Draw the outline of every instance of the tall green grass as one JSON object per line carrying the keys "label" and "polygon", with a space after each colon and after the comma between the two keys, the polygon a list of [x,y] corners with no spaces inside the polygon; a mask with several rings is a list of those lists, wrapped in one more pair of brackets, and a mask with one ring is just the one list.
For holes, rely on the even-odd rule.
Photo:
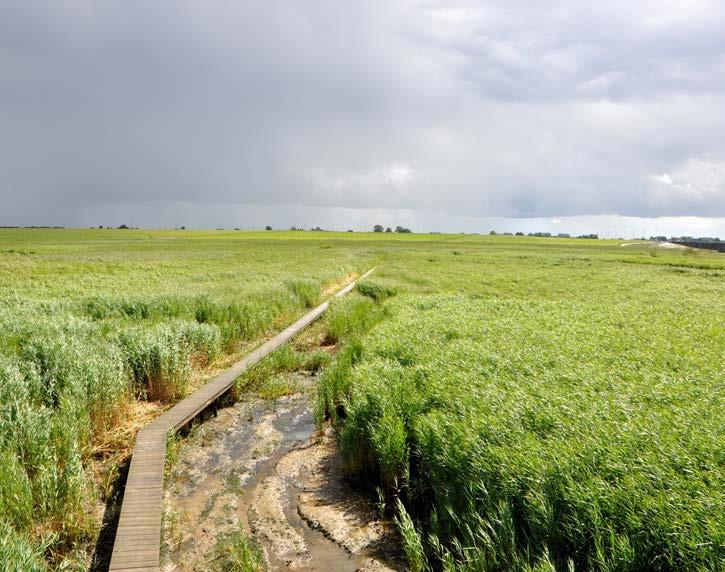
{"label": "tall green grass", "polygon": [[37,377],[32,374],[29,384],[18,363],[4,359],[0,363],[0,467],[0,519],[15,532],[8,540],[23,534],[28,535],[27,546],[34,550],[51,542],[59,548],[92,534],[93,524],[86,510],[93,502],[94,494],[85,477],[83,458],[89,447],[91,432],[90,408],[83,407],[74,393],[77,388],[70,386],[53,397],[50,403],[45,402],[49,393],[33,391],[31,384],[42,385]]}
{"label": "tall green grass", "polygon": [[47,570],[46,562],[44,558],[44,547],[40,545],[29,542],[27,537],[15,531],[11,525],[10,521],[0,519],[0,560],[3,564],[3,569],[14,572],[18,571],[29,572],[42,572]]}
{"label": "tall green grass", "polygon": [[171,404],[187,395],[194,369],[202,368],[281,327],[319,299],[322,288],[352,271],[366,268],[365,255],[346,249],[327,251],[321,262],[318,243],[240,241],[239,235],[223,237],[192,233],[179,237],[130,232],[123,236],[106,232],[58,231],[54,232],[0,231],[0,251],[0,533],[0,562],[9,569],[28,570],[77,566],[68,555],[91,548],[98,532],[97,503],[102,497],[106,484],[93,482],[94,463],[109,451],[97,451],[96,444],[107,433],[126,434],[127,413],[135,399]]}
{"label": "tall green grass", "polygon": [[[637,320],[627,319],[635,310],[612,302],[608,306],[485,302],[456,297],[413,302],[370,345],[371,356],[359,365],[352,382],[360,384],[348,402],[347,419],[341,438],[343,448],[352,434],[358,443],[346,456],[356,464],[362,447],[376,463],[352,467],[404,498],[432,546],[441,541],[461,565],[476,569],[499,569],[519,560],[527,562],[545,553],[562,570],[572,561],[577,569],[718,569],[723,561],[725,495],[720,454],[723,441],[722,344],[716,344],[707,331],[691,332],[686,340],[677,335],[695,316],[685,309],[638,311]],[[414,359],[396,360],[400,347],[407,344],[419,349]]]}
{"label": "tall green grass", "polygon": [[725,487],[723,454],[725,397],[725,283],[707,273],[675,274],[656,267],[531,252],[525,266],[503,258],[479,271],[483,255],[468,251],[451,261],[439,255],[415,265],[397,260],[382,271],[384,279],[397,281],[398,297],[388,303],[387,318],[353,346],[322,377],[317,417],[333,419],[347,470],[358,479],[383,489],[394,508],[411,569],[502,570],[722,570],[725,566]]}
{"label": "tall green grass", "polygon": [[147,400],[173,402],[184,397],[187,393],[193,357],[199,365],[208,365],[221,351],[221,335],[218,327],[190,322],[176,322],[156,325],[152,330],[144,329],[128,330],[120,333],[119,342],[126,364],[131,376],[135,392]]}
{"label": "tall green grass", "polygon": [[348,297],[343,299],[334,301],[325,318],[325,343],[332,344],[354,337],[368,330],[384,316],[384,308],[370,299],[362,297]]}
{"label": "tall green grass", "polygon": [[[328,343],[337,344],[337,358],[322,376],[317,416],[334,420],[349,469],[400,499],[407,514],[396,513],[407,534],[406,545],[414,565],[470,569],[566,569],[569,561],[602,570],[722,568],[722,441],[722,380],[725,258],[718,254],[620,249],[615,242],[446,235],[377,236],[361,233],[266,233],[167,231],[0,230],[0,560],[20,569],[69,567],[68,553],[92,545],[98,529],[94,508],[103,491],[91,478],[98,437],[127,423],[126,412],[135,399],[159,399],[168,405],[185,394],[193,368],[240,349],[280,328],[318,301],[324,286],[382,260],[376,273],[357,288],[359,295],[334,305],[324,325]],[[315,356],[282,355],[274,367],[318,369],[328,358],[321,352]]]}
{"label": "tall green grass", "polygon": [[338,344],[339,348],[334,361],[324,372],[318,386],[315,414],[318,425],[329,419],[337,420],[338,415],[344,414],[342,399],[349,392],[349,373],[360,357],[363,349],[359,339],[385,317],[386,312],[383,306],[367,297],[350,295],[346,299],[334,301],[324,318],[324,342]]}

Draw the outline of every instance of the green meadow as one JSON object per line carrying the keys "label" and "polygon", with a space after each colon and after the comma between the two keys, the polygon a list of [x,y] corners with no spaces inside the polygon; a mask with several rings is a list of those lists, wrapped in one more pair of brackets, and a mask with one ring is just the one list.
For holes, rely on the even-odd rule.
{"label": "green meadow", "polygon": [[334,361],[322,356],[317,408],[319,423],[332,422],[351,478],[384,500],[388,514],[398,522],[411,570],[721,570],[725,561],[725,421],[725,255],[592,240],[459,235],[388,235],[371,233],[0,229],[0,559],[21,570],[87,568],[116,470],[133,438],[132,427],[176,402],[226,364],[315,305],[352,274],[378,267],[350,299],[336,302],[325,320],[327,343],[338,345]]}

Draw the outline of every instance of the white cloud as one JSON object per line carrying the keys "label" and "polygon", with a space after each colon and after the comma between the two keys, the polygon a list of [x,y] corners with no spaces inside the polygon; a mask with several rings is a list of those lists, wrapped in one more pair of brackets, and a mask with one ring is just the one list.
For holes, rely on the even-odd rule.
{"label": "white cloud", "polygon": [[673,181],[670,175],[666,173],[661,174],[663,175],[656,175],[653,177],[655,181],[662,183],[666,185],[672,185]]}
{"label": "white cloud", "polygon": [[387,181],[400,186],[408,184],[414,176],[414,170],[410,167],[404,164],[400,164],[398,165],[393,165],[385,170],[385,177]]}
{"label": "white cloud", "polygon": [[655,185],[651,193],[657,196],[657,200],[663,210],[672,210],[690,208],[697,205],[704,211],[710,209],[714,212],[719,212],[725,204],[725,161],[696,158],[690,158],[680,164],[669,173],[653,177]]}
{"label": "white cloud", "polygon": [[682,187],[693,190],[705,199],[709,199],[725,193],[725,161],[719,160],[712,160],[697,158],[693,158],[688,160],[673,171],[673,184],[678,187]]}

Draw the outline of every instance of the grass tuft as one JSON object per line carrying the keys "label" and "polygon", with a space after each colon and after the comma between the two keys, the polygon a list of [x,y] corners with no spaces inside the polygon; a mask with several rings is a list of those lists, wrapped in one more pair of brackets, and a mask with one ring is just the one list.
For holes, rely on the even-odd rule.
{"label": "grass tuft", "polygon": [[292,281],[288,281],[284,284],[304,308],[313,308],[319,303],[320,297],[320,284],[317,282],[309,280],[296,280]]}
{"label": "grass tuft", "polygon": [[367,298],[357,297],[351,297],[340,300],[335,300],[325,317],[325,343],[331,345],[367,331],[384,316],[384,307]]}
{"label": "grass tuft", "polygon": [[266,562],[262,550],[256,542],[248,537],[242,532],[234,532],[221,538],[217,545],[213,563],[216,569],[232,572],[261,572],[266,570]]}
{"label": "grass tuft", "polygon": [[356,288],[357,292],[364,296],[372,299],[377,302],[381,302],[395,295],[396,291],[393,287],[366,279],[357,283]]}

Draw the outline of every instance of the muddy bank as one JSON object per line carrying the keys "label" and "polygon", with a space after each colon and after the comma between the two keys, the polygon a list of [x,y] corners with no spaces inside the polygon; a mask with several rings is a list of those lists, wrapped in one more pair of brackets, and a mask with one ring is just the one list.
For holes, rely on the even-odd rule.
{"label": "muddy bank", "polygon": [[162,564],[165,571],[216,570],[223,566],[217,550],[218,543],[224,536],[241,530],[260,544],[270,570],[404,570],[395,531],[391,524],[380,519],[370,500],[358,493],[346,482],[337,457],[334,439],[328,432],[317,434],[310,406],[311,380],[301,378],[302,392],[273,401],[255,400],[241,402],[219,411],[218,417],[207,420],[181,443],[177,461],[166,482]]}

